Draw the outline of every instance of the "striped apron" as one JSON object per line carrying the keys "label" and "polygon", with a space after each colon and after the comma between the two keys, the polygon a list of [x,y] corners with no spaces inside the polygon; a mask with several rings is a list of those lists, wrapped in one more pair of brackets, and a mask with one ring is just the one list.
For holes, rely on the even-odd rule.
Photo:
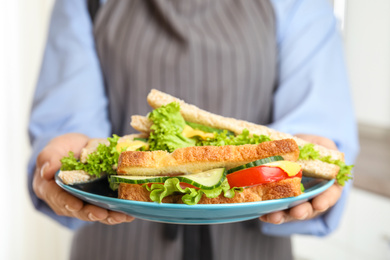
{"label": "striped apron", "polygon": [[[134,132],[129,125],[132,114],[146,115],[152,109],[147,105],[146,97],[151,88],[155,88],[166,92],[208,111],[222,115],[264,124],[270,123],[272,118],[272,101],[277,82],[277,48],[275,36],[275,19],[272,6],[269,0],[110,0],[96,13],[94,30],[97,50],[106,84],[113,133],[121,135]],[[137,219],[132,223],[109,226],[97,223],[86,226],[76,232],[72,245],[71,259],[171,259],[224,259],[292,259],[290,238],[269,237],[261,233],[261,223],[258,219],[239,223],[198,226],[173,225],[150,222]]]}

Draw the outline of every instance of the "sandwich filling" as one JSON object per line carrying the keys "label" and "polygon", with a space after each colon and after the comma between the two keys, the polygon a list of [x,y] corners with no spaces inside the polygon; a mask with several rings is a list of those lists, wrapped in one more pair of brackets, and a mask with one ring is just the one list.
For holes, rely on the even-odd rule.
{"label": "sandwich filling", "polygon": [[141,185],[150,192],[150,200],[156,202],[161,203],[167,196],[180,194],[183,195],[181,199],[183,203],[190,205],[194,205],[198,203],[204,194],[208,198],[216,198],[221,195],[227,198],[233,198],[237,192],[241,192],[246,188],[293,178],[302,178],[302,170],[300,165],[294,162],[284,161],[282,157],[278,156],[274,156],[256,161],[236,168],[229,171],[224,168],[219,168],[195,174],[174,176],[139,176],[121,175],[111,176],[110,180],[112,184],[126,184]]}

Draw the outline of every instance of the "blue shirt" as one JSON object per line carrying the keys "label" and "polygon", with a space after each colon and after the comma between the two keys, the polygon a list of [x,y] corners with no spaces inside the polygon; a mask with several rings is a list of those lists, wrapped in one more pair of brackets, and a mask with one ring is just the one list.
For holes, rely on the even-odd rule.
{"label": "blue shirt", "polygon": [[[269,127],[292,134],[301,133],[320,135],[335,141],[340,150],[345,153],[347,164],[352,164],[358,151],[357,131],[349,89],[342,42],[332,10],[327,0],[270,0],[274,8],[277,25],[278,63],[278,87],[274,96],[273,123]],[[44,202],[38,199],[32,190],[32,178],[38,154],[53,137],[70,132],[78,132],[93,137],[102,137],[109,136],[111,132],[103,80],[96,51],[92,32],[93,28],[87,9],[85,1],[73,0],[57,0],[54,6],[41,70],[34,98],[30,121],[29,130],[33,151],[28,168],[29,177],[28,181],[30,194],[35,207],[67,227],[75,229],[87,223],[74,218],[57,216]],[[326,214],[311,220],[288,223],[277,225],[266,223],[262,225],[262,232],[272,235],[310,234],[320,236],[328,234],[338,226],[351,183],[344,188],[342,198]]]}

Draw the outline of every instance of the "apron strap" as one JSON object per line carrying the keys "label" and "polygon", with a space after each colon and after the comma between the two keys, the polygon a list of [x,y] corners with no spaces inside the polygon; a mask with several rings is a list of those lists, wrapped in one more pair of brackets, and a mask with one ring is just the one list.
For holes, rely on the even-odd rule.
{"label": "apron strap", "polygon": [[90,17],[92,21],[93,23],[95,19],[95,17],[99,9],[100,5],[100,0],[88,0],[87,3],[88,10]]}

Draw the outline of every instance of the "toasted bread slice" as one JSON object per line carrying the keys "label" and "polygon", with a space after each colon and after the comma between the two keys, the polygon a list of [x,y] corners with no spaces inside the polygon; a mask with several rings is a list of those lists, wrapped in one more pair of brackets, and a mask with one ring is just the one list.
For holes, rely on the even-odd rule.
{"label": "toasted bread slice", "polygon": [[[245,188],[243,192],[237,192],[233,198],[225,198],[222,194],[216,198],[207,198],[204,194],[198,204],[216,204],[235,203],[252,202],[276,199],[299,196],[301,193],[300,184],[302,178],[296,177],[295,178],[287,179],[275,182],[254,186],[255,187]],[[121,199],[150,202],[152,202],[150,198],[150,192],[141,185],[133,184],[128,184],[120,183],[118,191],[118,197]],[[183,203],[181,199],[183,195],[173,195],[163,198],[162,203]]]}
{"label": "toasted bread slice", "polygon": [[[319,160],[298,160],[297,162],[302,166],[305,177],[310,177],[328,179],[332,179],[336,178],[337,174],[339,171],[339,166],[332,164],[326,163]],[[137,130],[147,135],[150,133],[150,127],[153,122],[146,117],[140,116],[133,116],[132,118],[131,125]],[[300,140],[299,138],[293,137],[294,141]],[[323,147],[318,145],[314,147]],[[321,153],[324,154],[326,153]]]}
{"label": "toasted bread slice", "polygon": [[[189,122],[199,123],[203,125],[221,129],[225,129],[233,132],[236,134],[241,134],[244,129],[248,129],[251,134],[266,135],[275,140],[279,140],[289,138],[293,138],[299,146],[303,146],[309,142],[285,133],[280,132],[261,125],[254,124],[246,121],[228,118],[208,112],[197,107],[186,103],[184,101],[162,92],[154,89],[152,89],[147,98],[149,105],[154,108],[158,108],[169,103],[174,102],[180,103],[181,113],[184,119]],[[307,176],[328,179],[335,179],[340,168],[338,166],[331,164],[321,162],[317,160],[307,160],[305,161],[298,161],[303,167],[304,175]],[[344,161],[344,154],[336,150],[332,150],[319,145],[314,145],[315,150],[319,152],[321,156],[330,156],[332,159]],[[142,119],[145,126],[152,123],[147,123],[147,119]]]}
{"label": "toasted bread slice", "polygon": [[96,176],[90,175],[86,172],[82,170],[74,170],[72,171],[60,171],[58,175],[58,176],[65,184],[70,185],[88,182],[93,180],[96,179]]}
{"label": "toasted bread slice", "polygon": [[138,115],[135,115],[131,117],[131,120],[130,125],[136,130],[140,132],[145,134],[149,134],[151,130],[151,127],[153,123],[151,120],[146,117]]}
{"label": "toasted bread slice", "polygon": [[235,167],[260,159],[272,156],[281,155],[285,160],[296,161],[299,155],[299,149],[296,143],[293,139],[284,139],[275,141],[265,142],[257,145],[225,146],[205,146],[189,147],[176,149],[172,154],[165,151],[148,151],[144,152],[138,151],[129,151],[121,153],[119,159],[117,173],[123,175],[134,175],[145,176],[156,175],[188,174],[195,173],[222,167],[229,169]]}

